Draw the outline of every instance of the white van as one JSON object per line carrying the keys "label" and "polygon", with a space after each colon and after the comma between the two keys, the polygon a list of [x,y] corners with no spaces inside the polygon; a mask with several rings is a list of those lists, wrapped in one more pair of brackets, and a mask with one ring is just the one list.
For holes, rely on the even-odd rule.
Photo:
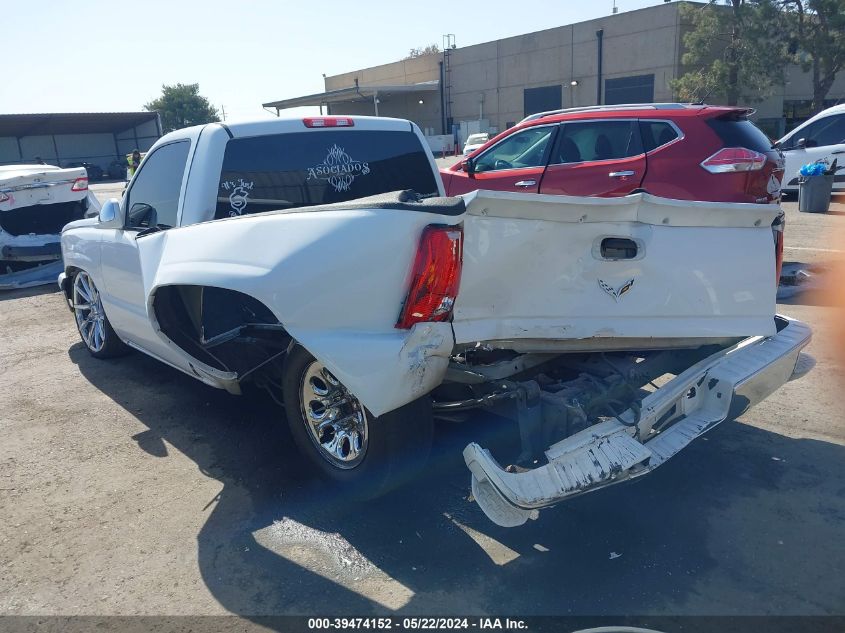
{"label": "white van", "polygon": [[845,139],[845,103],[824,110],[808,120],[778,141],[777,145],[782,151],[786,160],[785,173],[783,178],[782,191],[789,194],[797,193],[799,170],[804,165],[825,158],[829,163],[838,158],[838,168],[833,187],[834,193],[845,193]]}

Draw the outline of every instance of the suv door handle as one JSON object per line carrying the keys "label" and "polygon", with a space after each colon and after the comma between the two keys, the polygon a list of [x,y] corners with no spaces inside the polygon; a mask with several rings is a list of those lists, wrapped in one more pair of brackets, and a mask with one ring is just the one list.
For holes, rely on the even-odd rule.
{"label": "suv door handle", "polygon": [[625,171],[611,172],[607,175],[610,177],[622,177],[633,176],[636,172],[632,170],[627,170]]}
{"label": "suv door handle", "polygon": [[514,186],[519,187],[531,187],[536,185],[536,181],[534,180],[524,180],[514,183]]}

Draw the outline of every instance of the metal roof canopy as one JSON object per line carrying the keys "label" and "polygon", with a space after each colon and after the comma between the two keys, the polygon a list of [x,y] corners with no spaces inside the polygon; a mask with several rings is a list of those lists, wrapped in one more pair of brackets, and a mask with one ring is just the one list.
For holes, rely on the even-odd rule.
{"label": "metal roof canopy", "polygon": [[284,109],[303,106],[319,106],[330,103],[353,101],[357,99],[368,100],[372,99],[376,96],[389,96],[393,94],[405,93],[428,92],[439,90],[439,80],[434,80],[408,85],[380,85],[356,86],[277,101],[261,104],[265,108],[274,108],[278,111]]}
{"label": "metal roof canopy", "polygon": [[48,135],[107,133],[118,133],[149,121],[156,121],[158,126],[158,112],[106,112],[104,113],[46,113],[24,114],[0,114],[0,137],[20,137]]}

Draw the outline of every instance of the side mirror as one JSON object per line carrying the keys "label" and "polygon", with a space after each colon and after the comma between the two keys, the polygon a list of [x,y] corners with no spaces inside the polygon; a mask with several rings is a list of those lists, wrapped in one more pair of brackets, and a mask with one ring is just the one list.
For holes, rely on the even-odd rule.
{"label": "side mirror", "polygon": [[131,205],[128,217],[128,224],[130,228],[139,229],[153,227],[157,227],[157,214],[155,208],[146,203],[139,202]]}
{"label": "side mirror", "polygon": [[461,168],[467,173],[471,175],[475,173],[475,165],[473,160],[469,158],[461,162]]}
{"label": "side mirror", "polygon": [[801,138],[796,141],[795,146],[796,148],[803,149],[807,146],[807,142],[805,138]]}
{"label": "side mirror", "polygon": [[98,227],[103,228],[118,229],[124,227],[124,216],[119,201],[114,198],[110,198],[101,208],[98,217]]}

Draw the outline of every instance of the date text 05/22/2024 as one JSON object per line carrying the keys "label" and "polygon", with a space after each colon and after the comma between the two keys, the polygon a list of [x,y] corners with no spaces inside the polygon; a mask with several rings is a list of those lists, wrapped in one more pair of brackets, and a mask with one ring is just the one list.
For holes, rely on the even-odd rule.
{"label": "date text 05/22/2024", "polygon": [[321,630],[342,629],[357,630],[362,629],[391,630],[445,630],[449,629],[464,630],[523,630],[527,629],[526,621],[519,619],[489,617],[467,618],[410,617],[402,618],[380,617],[364,618],[308,618],[308,630]]}

